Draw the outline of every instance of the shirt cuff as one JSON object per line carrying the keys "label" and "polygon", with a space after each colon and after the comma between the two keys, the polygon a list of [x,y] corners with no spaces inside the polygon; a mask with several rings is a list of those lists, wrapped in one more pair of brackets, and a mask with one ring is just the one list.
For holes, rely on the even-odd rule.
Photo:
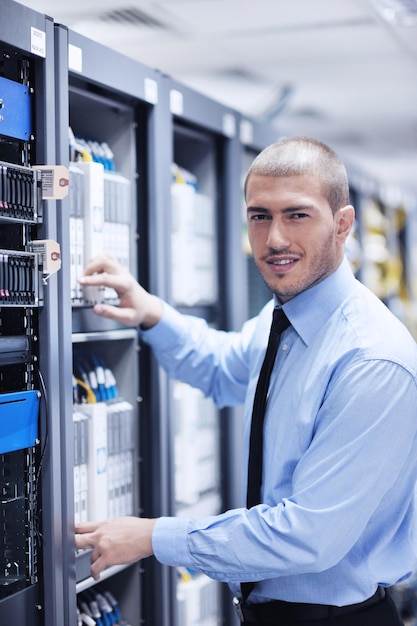
{"label": "shirt cuff", "polygon": [[192,567],[187,543],[188,533],[187,531],[189,520],[185,518],[165,517],[160,517],[157,521],[154,527],[152,538],[152,544],[154,555],[159,562],[165,565],[176,566]]}
{"label": "shirt cuff", "polygon": [[183,330],[184,323],[181,315],[172,307],[162,300],[163,314],[161,320],[154,326],[148,329],[142,329],[139,325],[138,328],[139,336],[148,344],[157,349],[166,349],[171,346],[175,346],[177,341],[177,333],[181,333]]}

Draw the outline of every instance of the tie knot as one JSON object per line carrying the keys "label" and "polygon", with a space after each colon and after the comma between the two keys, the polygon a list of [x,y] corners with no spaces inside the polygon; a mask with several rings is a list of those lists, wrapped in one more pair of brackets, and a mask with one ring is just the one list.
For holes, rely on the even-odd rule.
{"label": "tie knot", "polygon": [[273,314],[273,318],[271,328],[271,333],[277,334],[281,334],[289,325],[290,327],[290,322],[282,308],[275,308]]}

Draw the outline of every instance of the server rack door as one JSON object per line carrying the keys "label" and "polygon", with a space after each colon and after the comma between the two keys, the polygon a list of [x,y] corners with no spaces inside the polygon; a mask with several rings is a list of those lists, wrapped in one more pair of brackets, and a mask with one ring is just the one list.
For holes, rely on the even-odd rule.
{"label": "server rack door", "polygon": [[[153,182],[149,186],[149,206],[153,208],[146,214],[138,214],[143,246],[147,246],[148,272],[139,271],[140,282],[152,293],[169,300],[171,287],[169,276],[170,220],[168,207],[171,201],[170,191],[173,144],[172,121],[169,112],[169,81],[162,78],[158,85],[158,106],[153,107],[149,120],[149,134],[152,139],[149,144],[149,179]],[[170,396],[168,380],[145,344],[141,348],[140,354],[143,359],[141,371],[142,387],[148,391],[142,395],[142,412],[146,417],[140,421],[141,456],[144,470],[140,475],[143,513],[144,517],[158,517],[171,514],[172,484],[171,458],[169,445],[171,428],[169,417]],[[147,559],[143,564],[142,584],[143,594],[143,623],[171,625],[176,608],[176,599],[173,593],[173,569],[160,564],[154,559]]]}
{"label": "server rack door", "polygon": [[[236,226],[233,216],[239,194],[235,168],[239,158],[236,113],[174,81],[168,81],[169,103],[172,119],[171,210],[167,217],[171,237],[166,269],[170,278],[169,300],[179,311],[204,317],[213,327],[232,328],[236,323],[233,306],[229,306],[235,296],[234,304],[238,309],[240,296],[237,289],[240,268],[234,266],[236,285],[232,295],[229,280],[232,270],[225,267],[234,253]],[[184,384],[172,381],[169,385],[169,444],[172,472],[170,515],[189,516],[220,513],[227,505],[228,483],[227,467],[223,445],[228,429],[221,424],[228,421],[225,412],[221,412],[200,392]],[[208,624],[228,623],[229,617],[223,601],[224,586],[200,574],[179,570],[173,580],[174,611],[170,623],[187,626],[199,620]]]}
{"label": "server rack door", "polygon": [[2,622],[10,621],[18,625],[61,622],[64,599],[62,595],[60,492],[53,479],[60,476],[58,402],[54,391],[58,389],[56,338],[57,279],[45,275],[45,261],[34,241],[56,238],[55,202],[42,199],[42,175],[37,166],[54,162],[54,122],[53,25],[50,19],[16,3],[2,0],[0,4],[0,163],[0,250],[1,266],[0,309],[0,392],[1,432],[0,470],[2,481],[2,500],[0,506],[2,533],[0,556],[0,613]]}
{"label": "server rack door", "polygon": [[[81,289],[77,280],[90,258],[102,253],[110,253],[135,275],[147,273],[146,236],[137,229],[147,222],[146,213],[151,210],[149,188],[152,169],[147,161],[152,141],[151,122],[158,99],[158,78],[153,71],[57,24],[56,29],[56,46],[60,52],[58,114],[60,161],[68,165],[70,173],[69,196],[62,204],[60,230],[68,261],[65,280],[61,284],[62,295],[68,304],[65,315],[71,321],[63,329],[67,354],[65,416],[67,424],[67,446],[73,446],[73,458],[68,457],[67,473],[74,485],[67,504],[68,527],[73,528],[73,521],[140,514],[142,506],[140,491],[140,420],[147,418],[141,408],[141,388],[137,331],[93,315],[92,307],[95,302],[117,303],[117,294],[111,290]],[[141,565],[109,568],[101,577],[100,586],[96,586],[89,573],[89,552],[81,552],[74,557],[75,571],[68,589],[73,598],[73,614],[68,617],[70,622],[75,619],[76,603],[79,610],[90,609],[101,601],[115,602],[122,617],[134,625],[142,622]],[[74,555],[73,537],[69,543],[69,552]]]}

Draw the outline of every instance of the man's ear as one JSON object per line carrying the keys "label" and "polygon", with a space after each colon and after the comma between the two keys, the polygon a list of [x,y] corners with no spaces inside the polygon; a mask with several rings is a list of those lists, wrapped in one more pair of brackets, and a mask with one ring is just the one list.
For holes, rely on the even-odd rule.
{"label": "man's ear", "polygon": [[349,234],[353,226],[355,217],[355,211],[353,205],[347,205],[337,211],[335,215],[336,225],[336,233],[344,242]]}

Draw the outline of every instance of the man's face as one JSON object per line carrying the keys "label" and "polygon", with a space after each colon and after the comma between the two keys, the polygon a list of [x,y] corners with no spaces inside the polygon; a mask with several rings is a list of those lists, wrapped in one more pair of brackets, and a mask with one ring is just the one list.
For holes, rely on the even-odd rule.
{"label": "man's face", "polygon": [[267,285],[283,304],[284,303],[322,280],[332,273],[341,262],[344,252],[344,243],[352,225],[354,217],[353,207],[347,206],[333,214],[327,200],[322,194],[318,180],[312,175],[302,175],[283,177],[265,176],[251,174],[247,182],[246,195],[248,233],[254,259],[259,272]]}

